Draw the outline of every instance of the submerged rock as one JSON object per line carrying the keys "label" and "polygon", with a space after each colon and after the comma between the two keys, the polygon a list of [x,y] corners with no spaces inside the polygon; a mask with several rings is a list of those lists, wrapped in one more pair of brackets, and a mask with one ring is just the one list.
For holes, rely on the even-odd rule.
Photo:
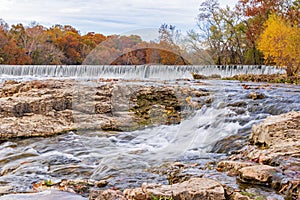
{"label": "submerged rock", "polygon": [[248,97],[254,100],[260,99],[264,99],[265,97],[266,96],[262,93],[258,92],[251,92]]}
{"label": "submerged rock", "polygon": [[116,81],[105,82],[93,81],[89,81],[83,82],[71,80],[47,80],[43,81],[32,81],[19,83],[14,81],[6,81],[2,88],[0,103],[0,140],[18,137],[45,136],[50,136],[56,134],[78,129],[113,130],[123,131],[140,129],[146,126],[150,126],[162,124],[177,124],[188,115],[187,110],[199,109],[209,101],[207,100],[210,93],[185,86],[170,85],[166,84],[162,86],[158,84],[144,84]]}

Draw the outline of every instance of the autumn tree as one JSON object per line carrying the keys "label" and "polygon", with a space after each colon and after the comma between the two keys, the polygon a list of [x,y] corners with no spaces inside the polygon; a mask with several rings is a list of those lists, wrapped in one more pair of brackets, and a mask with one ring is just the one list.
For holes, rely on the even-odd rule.
{"label": "autumn tree", "polygon": [[26,53],[25,49],[23,48],[19,48],[14,40],[9,38],[7,34],[7,33],[4,32],[4,30],[0,30],[0,64],[22,65],[27,64],[31,64],[31,59]]}
{"label": "autumn tree", "polygon": [[294,23],[289,20],[285,19],[281,16],[278,16],[274,14],[267,20],[265,24],[265,28],[259,40],[258,44],[258,48],[264,53],[265,59],[271,62],[275,62],[275,64],[279,66],[286,67],[287,75],[289,76],[293,75],[297,75],[300,71],[300,56],[299,58],[300,52],[300,28]]}
{"label": "autumn tree", "polygon": [[248,48],[246,53],[246,57],[247,63],[259,64],[263,64],[263,54],[258,50],[257,46],[257,42],[264,29],[264,24],[272,13],[276,13],[279,15],[285,16],[285,18],[289,18],[295,20],[299,22],[299,1],[295,0],[239,0],[236,7],[240,14],[244,19],[244,23],[246,27],[247,44],[246,44]]}
{"label": "autumn tree", "polygon": [[69,25],[65,25],[60,31],[62,33],[60,37],[56,37],[54,41],[55,46],[59,48],[64,54],[66,58],[65,63],[68,64],[81,64],[83,60],[80,53],[83,44],[81,40],[81,37],[78,30],[77,30],[73,27]]}
{"label": "autumn tree", "polygon": [[166,65],[184,65],[189,64],[187,60],[183,58],[184,50],[179,46],[180,40],[181,35],[179,30],[177,30],[175,25],[162,24],[160,28],[159,29],[159,43],[158,43],[156,48],[157,48],[160,55],[160,59],[159,63]]}
{"label": "autumn tree", "polygon": [[81,37],[82,43],[82,47],[80,52],[81,56],[81,57],[85,59],[90,52],[94,49],[100,44],[108,38],[102,34],[98,34],[93,32],[89,32]]}
{"label": "autumn tree", "polygon": [[159,40],[154,42],[149,42],[143,41],[141,37],[137,35],[123,36],[116,35],[106,36],[91,32],[82,36],[79,31],[69,25],[56,25],[48,28],[33,22],[29,26],[25,26],[21,23],[14,25],[10,28],[3,20],[0,20],[0,64],[28,64],[41,65],[46,64],[50,65],[55,64],[55,65],[64,64],[70,65],[77,64],[92,64],[125,65],[147,64],[152,63],[161,64],[180,65],[189,63],[181,56],[185,53],[181,47],[177,44],[179,32],[175,28],[175,26],[163,24],[159,30],[160,36]]}
{"label": "autumn tree", "polygon": [[[8,24],[2,19],[0,19],[0,64],[21,64],[19,65],[27,64],[31,64],[31,59],[30,57],[23,46],[19,46],[17,38],[11,36]],[[20,28],[20,32],[25,31],[24,27],[19,26]]]}

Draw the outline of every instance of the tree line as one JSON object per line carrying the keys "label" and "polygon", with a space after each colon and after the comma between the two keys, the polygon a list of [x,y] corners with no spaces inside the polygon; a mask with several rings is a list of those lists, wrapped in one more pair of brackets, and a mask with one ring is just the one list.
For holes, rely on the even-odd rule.
{"label": "tree line", "polygon": [[227,7],[221,8],[217,0],[207,0],[200,4],[198,19],[198,30],[189,31],[189,36],[193,38],[194,44],[200,44],[207,46],[213,59],[216,64],[266,64],[286,67],[288,75],[293,75],[299,73],[300,69],[300,0],[239,0],[237,4],[234,8]]}
{"label": "tree line", "polygon": [[288,75],[294,75],[300,72],[300,4],[298,0],[239,0],[236,6],[232,7],[220,8],[218,0],[204,0],[200,5],[197,21],[198,28],[188,31],[186,35],[180,33],[174,25],[163,24],[158,30],[159,38],[155,41],[143,41],[141,37],[137,35],[126,36],[114,35],[106,36],[102,34],[91,32],[83,35],[71,25],[55,25],[49,28],[33,23],[28,26],[20,24],[9,26],[4,20],[0,20],[0,64],[32,64],[36,65],[47,64],[64,64],[68,65],[79,64],[108,64],[119,65],[146,64],[150,63],[174,65],[199,64],[215,64],[219,65],[234,64],[252,64],[257,65],[266,64],[286,67]]}
{"label": "tree line", "polygon": [[35,23],[25,26],[20,23],[16,25],[9,26],[4,20],[0,20],[0,64],[17,65],[69,65],[92,64],[123,65],[138,65],[151,63],[169,65],[180,65],[191,64],[182,54],[182,49],[176,44],[173,41],[174,34],[172,30],[174,26],[163,24],[159,29],[159,36],[158,40],[149,42],[143,41],[141,37],[137,35],[124,36],[116,35],[112,35],[106,36],[102,34],[90,32],[81,36],[80,31],[69,25],[57,25],[47,28],[41,25]]}

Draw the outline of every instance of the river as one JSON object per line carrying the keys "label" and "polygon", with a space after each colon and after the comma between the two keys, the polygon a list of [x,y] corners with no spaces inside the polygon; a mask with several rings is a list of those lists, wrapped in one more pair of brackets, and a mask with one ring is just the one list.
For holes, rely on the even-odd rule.
{"label": "river", "polygon": [[[59,181],[63,179],[71,179],[108,180],[108,188],[115,188],[138,187],[144,182],[167,183],[167,177],[153,173],[148,170],[168,162],[178,161],[192,163],[197,163],[204,166],[208,162],[218,161],[237,149],[241,148],[248,138],[253,124],[258,123],[270,115],[275,115],[295,110],[300,111],[300,86],[259,83],[240,83],[236,81],[205,80],[205,85],[199,84],[199,81],[179,81],[169,80],[167,84],[187,84],[191,87],[200,88],[211,91],[214,100],[211,106],[205,106],[198,110],[191,110],[190,115],[179,124],[175,125],[164,125],[131,132],[78,131],[55,136],[48,138],[39,138],[17,139],[6,141],[0,144],[0,187],[11,187],[10,192],[29,192],[32,188],[32,184],[45,180]],[[251,92],[263,94],[266,98],[253,100],[249,96]],[[11,79],[27,80],[32,78],[2,76],[0,80]],[[237,136],[228,144],[219,142],[231,136]],[[243,84],[247,84],[248,89],[244,89]],[[145,84],[141,80],[138,84]]]}

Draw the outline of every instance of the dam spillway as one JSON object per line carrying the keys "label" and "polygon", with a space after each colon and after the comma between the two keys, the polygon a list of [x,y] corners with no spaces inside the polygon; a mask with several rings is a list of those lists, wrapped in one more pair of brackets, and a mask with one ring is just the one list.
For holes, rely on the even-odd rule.
{"label": "dam spillway", "polygon": [[158,65],[117,65],[115,66],[107,65],[35,65],[0,65],[0,72],[1,76],[25,77],[26,76],[41,77],[41,78],[45,77],[80,78],[111,78],[134,79],[156,79],[169,80],[185,78],[192,78],[192,73],[202,74],[200,75],[208,76],[216,74],[222,77],[231,77],[240,74],[273,74],[284,73],[284,70],[272,66],[244,65],[198,65],[190,66],[192,65],[184,66]]}

